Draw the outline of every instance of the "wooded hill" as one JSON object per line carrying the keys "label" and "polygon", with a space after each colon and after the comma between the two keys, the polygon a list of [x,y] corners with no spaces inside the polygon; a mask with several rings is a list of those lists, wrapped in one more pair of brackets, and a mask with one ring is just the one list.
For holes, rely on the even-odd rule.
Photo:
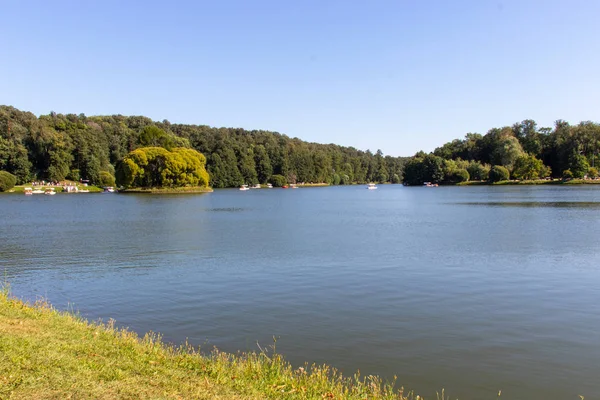
{"label": "wooded hill", "polygon": [[525,120],[508,127],[490,129],[486,134],[468,133],[463,140],[457,139],[445,144],[429,154],[419,152],[405,164],[404,182],[413,185],[420,185],[424,182],[443,183],[456,183],[472,180],[484,180],[497,181],[509,179],[527,180],[551,177],[568,179],[585,177],[594,178],[598,176],[597,166],[600,147],[600,125],[589,121],[583,122],[573,126],[562,120],[557,120],[553,128],[539,128],[534,120]]}
{"label": "wooded hill", "polygon": [[384,156],[380,150],[375,153],[331,144],[310,143],[275,132],[256,130],[249,131],[239,128],[217,128],[201,125],[172,124],[168,121],[156,122],[146,117],[117,115],[88,117],[84,115],[52,113],[38,117],[10,106],[0,106],[0,169],[16,175],[18,183],[43,179],[53,181],[88,179],[93,183],[100,182],[101,171],[108,172],[114,176],[116,168],[129,152],[141,147],[192,148],[204,154],[211,186],[218,188],[269,182],[271,175],[283,175],[289,183],[304,182],[339,184],[374,182],[401,182],[404,158]]}

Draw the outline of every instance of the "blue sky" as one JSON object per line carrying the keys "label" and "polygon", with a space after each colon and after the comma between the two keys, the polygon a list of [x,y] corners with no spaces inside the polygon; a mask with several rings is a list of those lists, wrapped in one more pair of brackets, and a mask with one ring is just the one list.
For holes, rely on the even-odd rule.
{"label": "blue sky", "polygon": [[347,145],[393,155],[411,155],[421,149],[428,151],[468,132],[480,132],[532,117],[543,127],[560,118],[575,124],[582,120],[598,121],[600,90],[600,1],[349,1],[270,1],[51,1],[3,0],[0,29],[0,103],[38,114],[65,113],[144,115],[156,120],[276,131],[310,141]]}

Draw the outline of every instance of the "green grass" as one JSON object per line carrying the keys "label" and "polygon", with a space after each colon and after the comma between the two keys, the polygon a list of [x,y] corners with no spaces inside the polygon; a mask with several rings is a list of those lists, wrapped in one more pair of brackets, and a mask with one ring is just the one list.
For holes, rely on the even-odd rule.
{"label": "green grass", "polygon": [[263,352],[230,354],[214,350],[208,355],[200,354],[199,349],[189,346],[176,347],[162,343],[160,335],[150,333],[141,338],[130,330],[116,328],[112,321],[107,324],[88,322],[75,315],[56,310],[43,300],[31,305],[11,297],[5,289],[0,295],[0,399],[139,399],[330,399],[388,399],[405,400],[419,398],[402,391],[374,376],[346,378],[330,367],[313,365],[295,369],[271,348]]}
{"label": "green grass", "polygon": [[297,184],[298,187],[321,187],[330,186],[330,184],[326,183],[305,183],[303,184]]}
{"label": "green grass", "polygon": [[457,186],[468,186],[491,185],[557,185],[568,185],[591,184],[600,184],[600,180],[571,179],[572,180],[524,180],[520,181],[516,180],[510,180],[495,182],[492,183],[487,181],[471,181],[459,183],[458,182]]}
{"label": "green grass", "polygon": [[[24,194],[24,187],[31,187],[31,188],[44,190],[46,188],[54,188],[56,193],[62,193],[63,191],[62,186],[37,186],[33,187],[32,185],[19,185],[4,193],[20,194]],[[78,190],[89,190],[90,193],[94,193],[103,192],[102,188],[94,186],[86,186],[78,185]]]}
{"label": "green grass", "polygon": [[160,194],[185,194],[204,193],[208,193],[213,191],[213,189],[209,187],[177,187],[175,188],[131,188],[124,190],[119,190],[118,193],[137,193]]}

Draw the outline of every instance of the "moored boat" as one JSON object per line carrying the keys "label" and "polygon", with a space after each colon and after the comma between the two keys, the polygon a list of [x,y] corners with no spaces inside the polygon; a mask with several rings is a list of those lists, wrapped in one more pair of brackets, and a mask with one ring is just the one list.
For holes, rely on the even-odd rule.
{"label": "moored boat", "polygon": [[24,194],[27,195],[32,195],[33,193],[33,192],[32,188],[28,187],[25,187],[24,190]]}
{"label": "moored boat", "polygon": [[46,188],[46,190],[44,192],[45,195],[55,195],[56,193],[54,189],[55,188]]}
{"label": "moored boat", "polygon": [[367,188],[367,189],[372,190],[378,189],[378,188],[375,183],[368,183]]}
{"label": "moored boat", "polygon": [[241,185],[239,189],[239,190],[244,191],[250,190],[248,189],[250,188],[246,185]]}

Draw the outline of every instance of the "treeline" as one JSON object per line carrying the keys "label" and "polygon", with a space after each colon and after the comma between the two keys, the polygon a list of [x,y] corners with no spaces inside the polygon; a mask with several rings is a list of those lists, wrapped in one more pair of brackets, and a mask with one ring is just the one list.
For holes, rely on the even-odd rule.
{"label": "treeline", "polygon": [[484,180],[497,181],[511,179],[527,180],[553,177],[566,179],[587,177],[594,178],[598,176],[598,171],[595,166],[600,148],[600,125],[589,121],[573,126],[562,120],[556,121],[553,128],[539,128],[534,120],[525,120],[510,127],[492,128],[486,134],[468,133],[463,140],[457,139],[445,144],[429,154],[420,151],[406,163],[404,174],[404,183],[412,185],[420,185],[424,182],[441,183],[456,183],[471,180]]}
{"label": "treeline", "polygon": [[0,169],[15,175],[19,183],[42,179],[53,181],[86,179],[93,183],[102,182],[101,175],[108,173],[114,176],[118,166],[130,152],[142,147],[189,148],[197,150],[206,157],[206,168],[210,176],[210,185],[217,188],[238,186],[244,184],[267,183],[273,175],[281,175],[290,183],[305,182],[339,184],[374,182],[401,183],[405,158],[384,156],[380,150],[374,153],[336,145],[310,143],[275,132],[229,128],[216,128],[200,125],[172,124],[168,121],[156,122],[146,117],[117,115],[88,117],[84,115],[52,113],[38,117],[9,106],[0,106]]}

